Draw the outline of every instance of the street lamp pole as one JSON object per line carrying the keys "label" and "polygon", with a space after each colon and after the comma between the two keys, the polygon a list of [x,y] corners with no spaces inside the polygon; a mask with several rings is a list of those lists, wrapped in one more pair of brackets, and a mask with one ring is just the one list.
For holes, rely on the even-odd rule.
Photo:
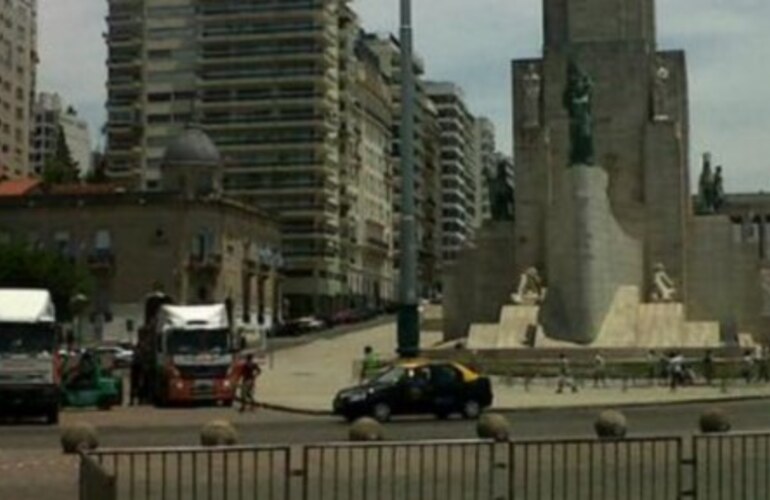
{"label": "street lamp pole", "polygon": [[415,94],[415,83],[413,55],[411,0],[401,0],[400,10],[401,18],[400,34],[401,54],[401,116],[400,139],[401,173],[402,186],[401,193],[400,246],[400,306],[398,316],[398,354],[402,357],[415,357],[419,352],[419,319],[417,285],[417,230],[415,212],[415,195],[414,190],[415,168],[414,150]]}

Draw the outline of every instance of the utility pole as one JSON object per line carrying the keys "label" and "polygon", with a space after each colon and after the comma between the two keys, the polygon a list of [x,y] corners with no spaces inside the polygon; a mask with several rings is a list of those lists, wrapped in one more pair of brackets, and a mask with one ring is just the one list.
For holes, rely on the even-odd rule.
{"label": "utility pole", "polygon": [[415,83],[413,55],[411,0],[401,0],[400,8],[401,20],[400,33],[401,55],[401,116],[400,139],[401,171],[402,186],[401,193],[400,246],[400,306],[398,314],[398,354],[403,358],[413,357],[419,354],[419,318],[417,284],[417,228],[416,224],[414,183],[415,175],[414,146],[415,98]]}

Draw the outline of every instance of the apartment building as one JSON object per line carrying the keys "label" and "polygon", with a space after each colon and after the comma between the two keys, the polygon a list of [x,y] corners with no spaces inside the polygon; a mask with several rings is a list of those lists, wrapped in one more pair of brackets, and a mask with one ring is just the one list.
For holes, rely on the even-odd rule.
{"label": "apartment building", "polygon": [[[440,170],[440,133],[437,110],[431,99],[426,95],[424,80],[424,66],[419,57],[415,57],[414,66],[416,77],[415,146],[415,203],[418,229],[418,278],[422,296],[429,296],[434,292],[439,280],[440,272],[438,254],[439,230]],[[395,269],[398,270],[400,255],[398,242],[400,234],[400,201],[402,181],[400,172],[401,80],[401,52],[399,42],[393,35],[367,34],[365,38],[366,44],[378,58],[380,67],[390,85],[393,114],[392,127],[392,153],[394,172],[394,216],[393,220]]]}
{"label": "apartment building", "polygon": [[476,212],[476,198],[479,187],[477,183],[478,173],[474,140],[474,118],[466,105],[464,93],[460,87],[450,82],[427,82],[426,87],[427,93],[438,110],[438,122],[440,130],[441,172],[441,194],[440,255],[442,263],[447,263],[455,260],[459,252],[466,246],[472,244],[477,219]]}
{"label": "apartment building", "polygon": [[75,109],[70,106],[64,107],[61,97],[54,93],[39,93],[34,108],[34,126],[32,139],[30,165],[35,175],[41,176],[48,159],[55,155],[60,140],[64,140],[69,150],[71,157],[75,164],[80,178],[85,178],[92,170],[92,153],[90,132],[88,124],[85,120],[79,117]]}
{"label": "apartment building", "polygon": [[391,152],[393,112],[389,82],[381,69],[377,55],[369,47],[356,15],[350,8],[345,8],[341,24],[342,42],[340,64],[340,117],[342,122],[339,136],[341,171],[340,186],[341,248],[343,271],[347,278],[346,282],[355,306],[378,305],[395,299],[394,264],[393,190],[394,186],[393,163]]}
{"label": "apartment building", "polygon": [[30,134],[32,126],[32,105],[35,93],[37,56],[37,0],[0,0],[0,179],[6,179],[31,176],[31,172],[29,163],[30,151]]}
{"label": "apartment building", "polygon": [[[225,185],[227,192],[279,215],[287,280],[283,289],[292,315],[326,314],[342,308],[387,297],[389,271],[383,261],[391,257],[390,227],[377,230],[393,216],[373,199],[386,195],[387,160],[377,144],[390,141],[390,131],[380,128],[378,121],[388,121],[374,69],[354,62],[357,21],[346,0],[275,0],[259,2],[244,0],[109,0],[108,35],[109,61],[107,147],[107,175],[130,186],[157,187],[164,146],[187,123],[196,122],[208,133],[223,155],[226,168]],[[366,213],[377,213],[371,218],[370,238],[366,236]],[[369,200],[363,212],[360,200]]]}
{"label": "apartment building", "polygon": [[487,185],[487,178],[496,176],[497,168],[495,134],[494,124],[486,117],[477,117],[474,124],[474,149],[476,156],[474,178],[478,187],[474,201],[476,216],[474,226],[480,228],[484,220],[491,219],[490,204]]}

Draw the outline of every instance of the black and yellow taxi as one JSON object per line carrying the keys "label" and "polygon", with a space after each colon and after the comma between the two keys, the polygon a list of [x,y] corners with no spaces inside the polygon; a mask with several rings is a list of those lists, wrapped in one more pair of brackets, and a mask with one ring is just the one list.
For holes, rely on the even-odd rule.
{"label": "black and yellow taxi", "polygon": [[351,421],[362,416],[371,416],[380,421],[387,421],[394,415],[423,414],[433,414],[442,419],[458,413],[469,419],[476,419],[486,407],[492,406],[493,396],[490,380],[464,365],[454,361],[420,360],[403,361],[392,365],[373,378],[357,386],[341,390],[336,396],[333,403],[335,413]]}

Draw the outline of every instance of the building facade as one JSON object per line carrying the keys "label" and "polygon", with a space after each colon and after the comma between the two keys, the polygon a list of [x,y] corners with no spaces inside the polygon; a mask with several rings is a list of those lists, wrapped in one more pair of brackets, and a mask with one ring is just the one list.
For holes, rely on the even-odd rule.
{"label": "building facade", "polygon": [[343,40],[341,63],[340,114],[342,125],[339,136],[341,169],[340,187],[341,247],[343,269],[352,306],[377,306],[395,299],[393,244],[393,163],[391,153],[393,113],[389,83],[380,67],[378,58],[365,42],[365,38],[354,12],[348,8],[342,24]]}
{"label": "building facade", "polygon": [[497,166],[495,132],[494,124],[487,117],[477,117],[474,123],[474,138],[476,158],[475,165],[475,181],[477,186],[475,200],[475,227],[480,228],[484,220],[491,219],[490,204],[487,186],[487,178],[496,176]]}
{"label": "building facade", "polygon": [[[439,280],[440,273],[438,253],[440,206],[440,130],[438,126],[438,113],[436,107],[427,95],[423,76],[424,68],[422,61],[415,56],[414,66],[416,78],[415,141],[415,202],[418,230],[418,277],[421,296],[429,296],[434,292]],[[389,83],[393,115],[392,128],[392,146],[391,151],[394,171],[393,192],[394,215],[393,220],[394,246],[394,265],[398,271],[399,265],[400,210],[402,179],[400,173],[401,80],[401,52],[398,40],[392,35],[367,34],[365,38],[367,46],[377,56],[381,70]]]}
{"label": "building facade", "polygon": [[427,82],[427,93],[438,110],[438,122],[440,130],[441,172],[441,199],[440,256],[443,263],[453,262],[463,248],[472,243],[477,220],[476,210],[479,170],[476,164],[477,155],[474,149],[474,118],[468,109],[462,89],[450,82]]}
{"label": "building facade", "polygon": [[72,107],[64,108],[59,94],[39,93],[34,109],[34,126],[30,164],[35,175],[42,176],[46,161],[55,154],[60,140],[64,140],[77,167],[79,178],[84,178],[92,171],[92,155],[90,131],[88,124],[85,120],[80,118]]}
{"label": "building facade", "polygon": [[89,269],[92,283],[89,316],[97,337],[114,337],[126,333],[128,320],[135,325],[140,325],[145,295],[160,286],[179,304],[201,304],[233,300],[239,322],[256,327],[269,325],[283,314],[281,280],[283,264],[280,255],[280,233],[277,221],[264,211],[221,195],[220,157],[210,140],[200,130],[190,129],[171,143],[164,157],[163,190],[128,192],[113,186],[62,185],[28,190],[16,196],[0,196],[0,242],[14,242],[53,251]]}
{"label": "building facade", "polygon": [[27,177],[32,174],[29,163],[30,151],[30,135],[32,127],[32,106],[35,94],[37,54],[37,0],[0,0],[0,179]]}
{"label": "building facade", "polygon": [[[202,0],[110,0],[107,37],[109,53],[107,147],[106,156],[108,176],[132,186],[157,187],[164,144],[188,122],[200,123],[221,151],[226,165],[225,186],[227,193],[280,215],[287,277],[285,290],[293,315],[316,313],[325,314],[351,305],[352,297],[388,287],[381,261],[388,244],[384,230],[378,241],[380,256],[373,260],[345,254],[350,248],[344,234],[351,193],[343,181],[351,148],[339,138],[345,134],[350,109],[341,97],[341,87],[349,84],[351,41],[359,35],[355,20],[344,0],[317,2],[270,2]],[[366,129],[372,142],[383,141],[383,132],[370,124]],[[369,163],[376,164],[383,156],[369,147]],[[379,286],[371,282],[372,272],[381,277]],[[377,110],[370,120],[381,119]]]}

